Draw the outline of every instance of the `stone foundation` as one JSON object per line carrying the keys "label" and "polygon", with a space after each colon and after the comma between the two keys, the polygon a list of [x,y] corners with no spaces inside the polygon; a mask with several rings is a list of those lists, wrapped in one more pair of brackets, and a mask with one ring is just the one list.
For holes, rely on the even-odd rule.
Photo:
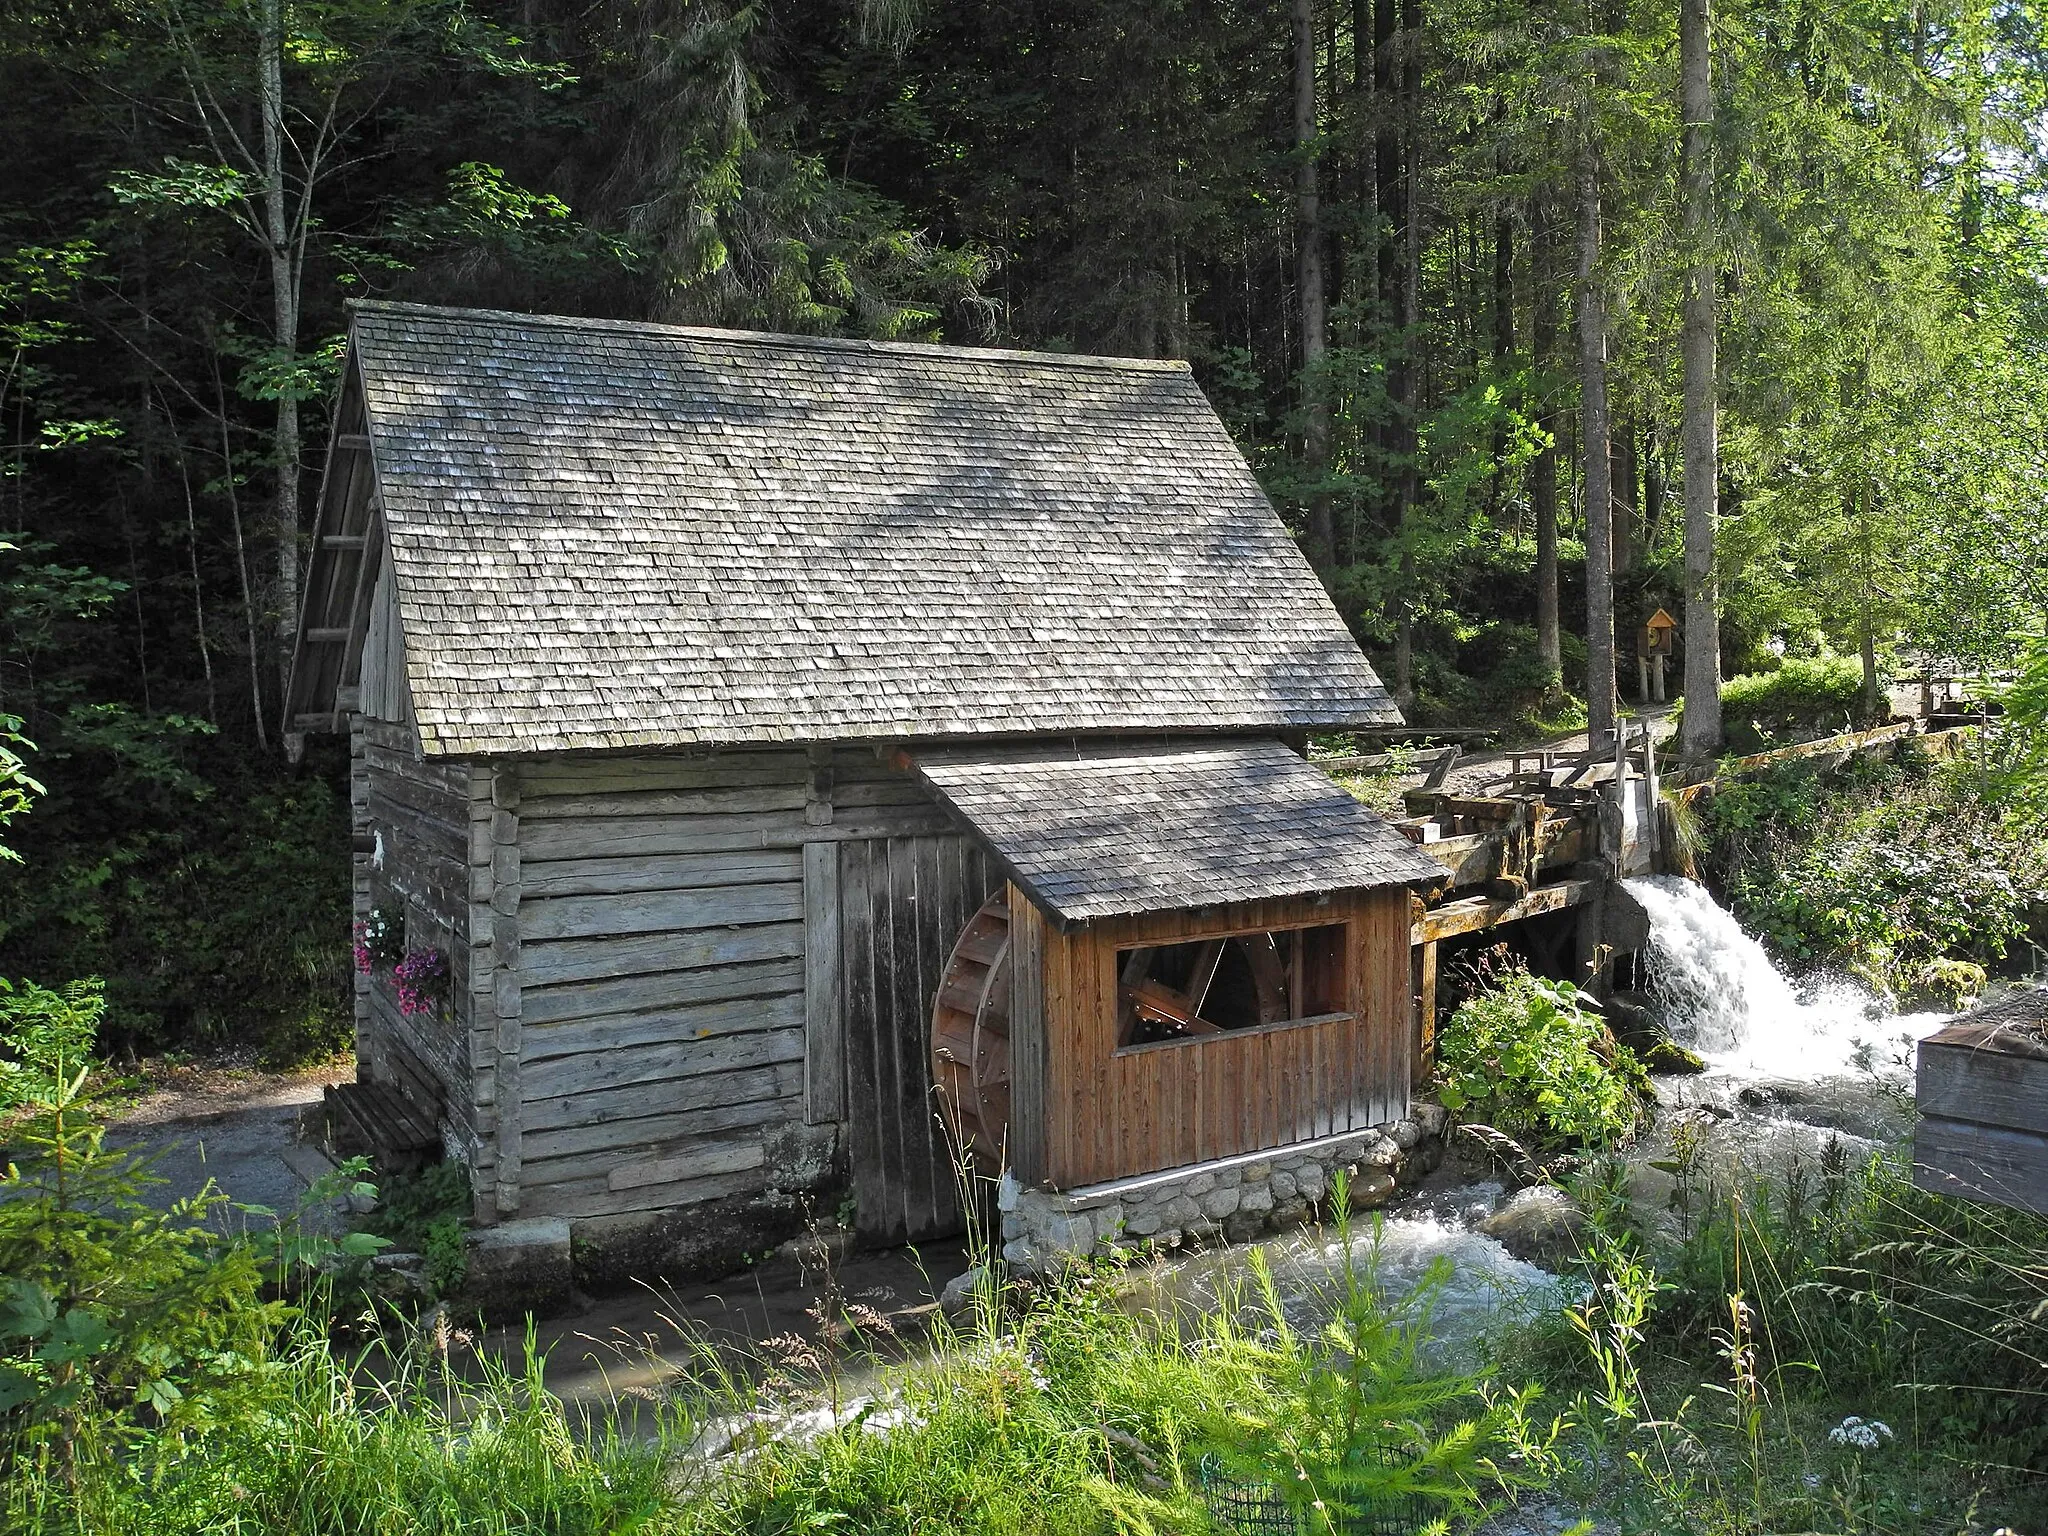
{"label": "stone foundation", "polygon": [[1064,1191],[1023,1186],[1006,1174],[999,1194],[1006,1263],[1029,1272],[1049,1272],[1064,1258],[1105,1251],[1129,1254],[1219,1241],[1241,1243],[1298,1227],[1326,1208],[1335,1172],[1347,1173],[1352,1211],[1377,1209],[1440,1163],[1446,1112],[1435,1104],[1416,1104],[1407,1119],[1366,1130]]}

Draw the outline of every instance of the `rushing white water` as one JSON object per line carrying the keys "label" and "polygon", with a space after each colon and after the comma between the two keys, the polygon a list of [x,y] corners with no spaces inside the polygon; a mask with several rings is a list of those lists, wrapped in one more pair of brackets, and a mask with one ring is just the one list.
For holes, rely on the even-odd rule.
{"label": "rushing white water", "polygon": [[1643,958],[1674,1035],[1707,1058],[1711,1066],[1738,1075],[1804,1081],[1905,1069],[1913,1044],[1942,1025],[1949,1016],[1938,1013],[1894,1014],[1865,989],[1837,977],[1797,986],[1775,968],[1764,948],[1698,883],[1668,875],[1626,880],[1625,885],[1651,919],[1650,945]]}
{"label": "rushing white water", "polygon": [[[1350,1238],[1350,1271],[1394,1300],[1408,1296],[1440,1264],[1445,1272],[1431,1285],[1426,1334],[1440,1363],[1465,1365],[1483,1340],[1504,1329],[1551,1311],[1577,1296],[1580,1285],[1511,1255],[1499,1242],[1472,1229],[1505,1193],[1500,1184],[1487,1181],[1405,1203],[1399,1214],[1357,1219]],[[1281,1307],[1293,1326],[1313,1326],[1332,1312],[1343,1289],[1347,1258],[1345,1246],[1332,1228],[1318,1227],[1261,1242]],[[1256,1306],[1259,1300],[1236,1253],[1212,1251],[1153,1266],[1131,1295],[1139,1306],[1215,1311],[1226,1291]]]}
{"label": "rushing white water", "polygon": [[[1708,1059],[1704,1076],[1657,1080],[1667,1111],[1712,1104],[1713,1157],[1749,1169],[1812,1162],[1826,1142],[1839,1139],[1859,1155],[1897,1133],[1892,1122],[1914,1042],[1947,1021],[1942,1013],[1895,1014],[1869,992],[1841,979],[1796,984],[1775,968],[1766,952],[1701,885],[1677,878],[1649,877],[1625,882],[1650,918],[1651,934],[1643,962],[1671,1032]],[[1439,1262],[1449,1271],[1433,1294],[1427,1327],[1432,1355],[1452,1364],[1483,1357],[1488,1340],[1517,1323],[1572,1301],[1582,1283],[1514,1257],[1496,1239],[1474,1230],[1506,1193],[1498,1183],[1485,1182],[1431,1189],[1354,1230],[1349,1258],[1392,1297],[1404,1296]],[[1344,1245],[1326,1227],[1261,1242],[1283,1309],[1296,1324],[1327,1315],[1347,1265]],[[1248,1284],[1238,1255],[1210,1252],[1154,1265],[1131,1291],[1134,1304],[1213,1310],[1225,1292]],[[1661,1210],[1668,1181],[1655,1160],[1669,1152],[1659,1130],[1632,1149],[1633,1180],[1650,1211]]]}

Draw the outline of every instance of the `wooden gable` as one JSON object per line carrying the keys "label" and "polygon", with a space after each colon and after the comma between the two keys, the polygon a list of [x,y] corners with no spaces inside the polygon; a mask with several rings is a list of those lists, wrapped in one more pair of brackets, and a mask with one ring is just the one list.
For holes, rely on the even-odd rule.
{"label": "wooden gable", "polygon": [[296,732],[342,730],[351,711],[411,728],[413,716],[403,633],[399,622],[395,573],[389,555],[359,376],[353,366],[346,377],[319,500],[286,699],[285,727]]}

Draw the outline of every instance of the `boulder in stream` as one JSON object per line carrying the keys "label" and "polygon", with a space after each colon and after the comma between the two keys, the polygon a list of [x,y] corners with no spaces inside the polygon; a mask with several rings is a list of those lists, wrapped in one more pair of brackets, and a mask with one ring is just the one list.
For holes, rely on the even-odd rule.
{"label": "boulder in stream", "polygon": [[1513,1257],[1548,1268],[1555,1268],[1577,1253],[1587,1224],[1584,1213],[1572,1198],[1552,1185],[1534,1185],[1515,1192],[1495,1212],[1477,1225],[1477,1231],[1498,1241]]}
{"label": "boulder in stream", "polygon": [[1660,1075],[1688,1075],[1704,1072],[1706,1064],[1698,1054],[1672,1039],[1650,1000],[1642,993],[1616,993],[1603,1007],[1612,1033],[1621,1043],[1628,1046],[1650,1073]]}

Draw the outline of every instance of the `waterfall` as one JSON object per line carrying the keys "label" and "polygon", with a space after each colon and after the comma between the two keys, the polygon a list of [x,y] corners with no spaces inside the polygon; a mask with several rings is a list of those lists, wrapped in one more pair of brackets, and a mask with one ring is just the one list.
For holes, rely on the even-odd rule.
{"label": "waterfall", "polygon": [[1742,1075],[1807,1080],[1896,1065],[1910,1053],[1912,1043],[1940,1026],[1948,1016],[1936,1013],[1896,1015],[1868,991],[1838,977],[1796,984],[1779,971],[1763,948],[1701,885],[1675,876],[1627,879],[1625,887],[1650,917],[1650,942],[1642,958],[1673,1035],[1702,1054],[1713,1067]]}

